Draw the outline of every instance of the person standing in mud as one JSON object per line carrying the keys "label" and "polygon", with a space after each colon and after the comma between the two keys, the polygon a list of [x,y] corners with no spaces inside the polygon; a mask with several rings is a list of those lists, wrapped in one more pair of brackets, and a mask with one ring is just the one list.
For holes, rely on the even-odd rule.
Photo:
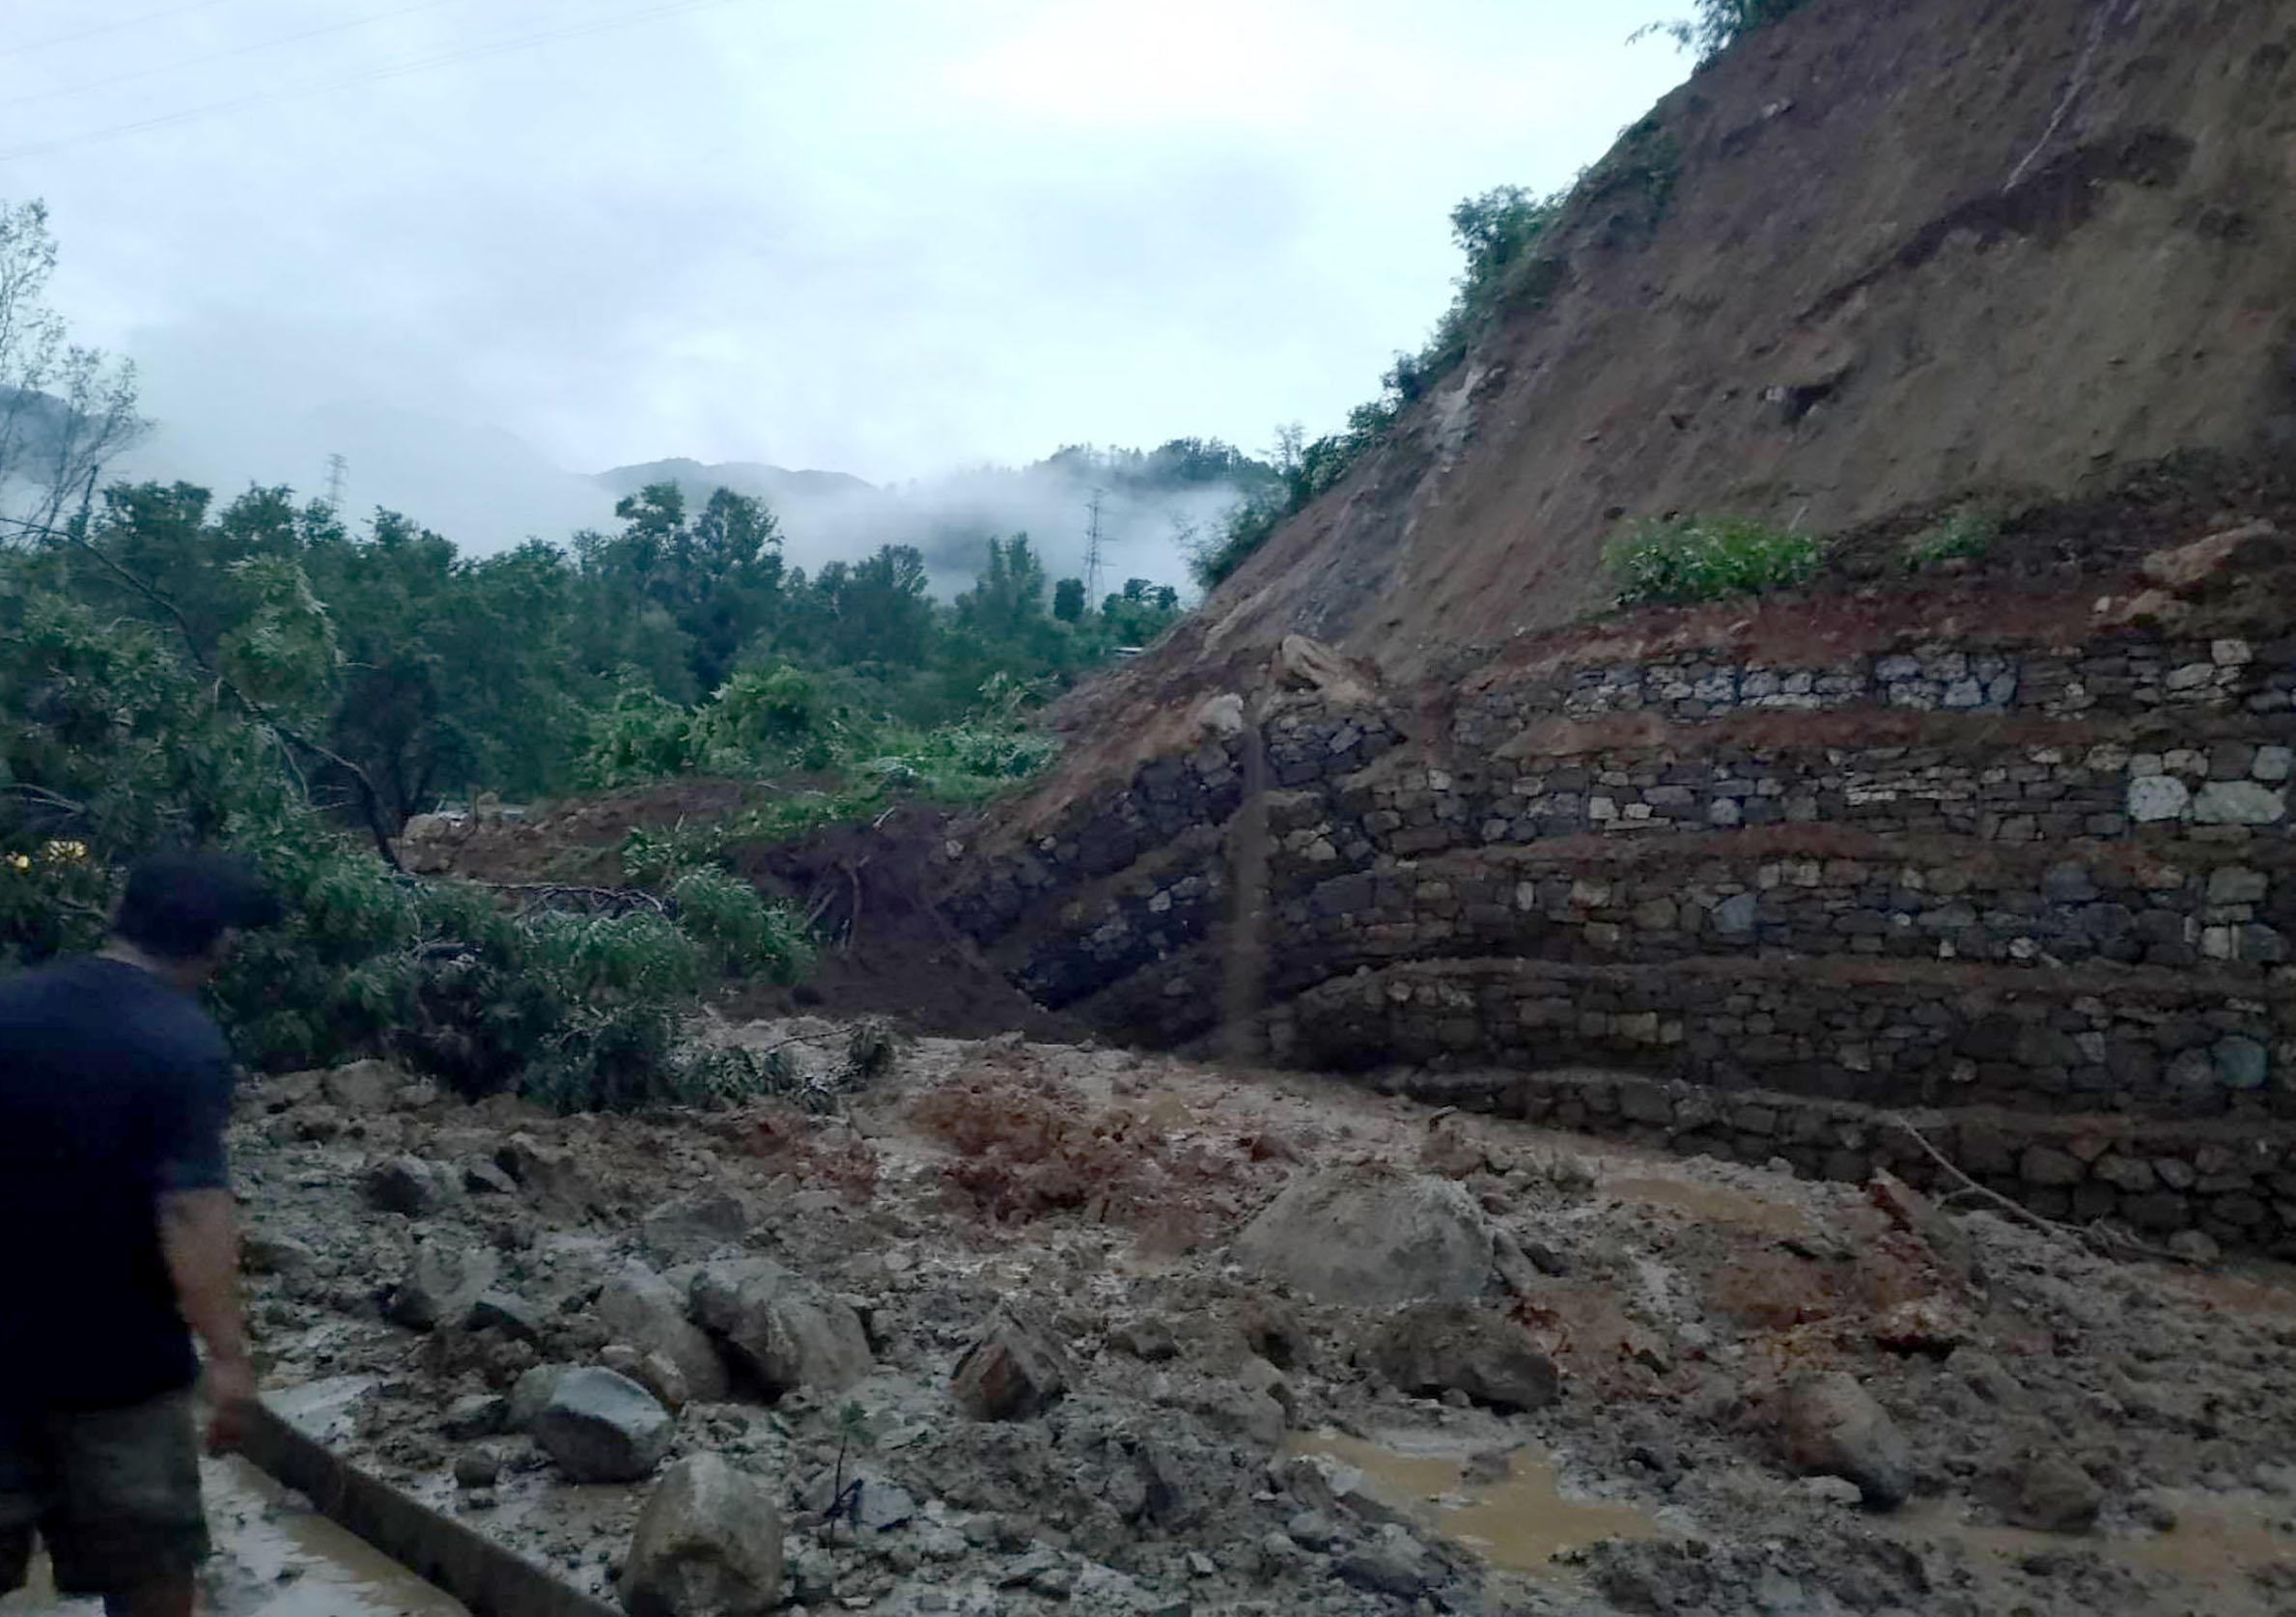
{"label": "person standing in mud", "polygon": [[204,1345],[210,1446],[233,1445],[256,1384],[238,1310],[236,1243],[223,1141],[235,1079],[227,1044],[195,996],[225,960],[238,930],[276,921],[279,908],[243,865],[218,854],[156,855],[131,870],[104,950],[0,981],[0,1595],[25,1583],[35,1537],[47,1548],[60,1593],[102,1596],[109,1617],[185,1617],[194,1609],[195,1571],[210,1549],[201,1498],[193,1387],[201,1379],[191,1333]]}

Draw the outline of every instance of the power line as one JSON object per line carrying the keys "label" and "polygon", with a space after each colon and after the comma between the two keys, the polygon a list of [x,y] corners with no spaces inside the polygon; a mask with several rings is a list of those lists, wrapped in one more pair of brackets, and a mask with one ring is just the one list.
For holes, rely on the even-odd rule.
{"label": "power line", "polygon": [[0,48],[0,59],[29,54],[57,46],[122,31],[134,27],[213,8],[231,0],[191,0],[191,3],[148,13],[63,35]]}
{"label": "power line", "polygon": [[186,109],[176,113],[117,125],[63,138],[0,151],[0,162],[45,154],[129,134],[177,125],[223,113],[238,111],[309,95],[330,92],[618,29],[657,18],[717,9],[740,0],[671,0],[626,14],[574,27],[551,30],[340,77]]}
{"label": "power line", "polygon": [[422,0],[418,3],[378,14],[342,20],[293,34],[211,52],[206,55],[116,74],[106,78],[48,90],[0,102],[1,111],[172,73],[378,23],[454,4],[456,0]]}
{"label": "power line", "polygon": [[1085,568],[1085,598],[1088,609],[1101,599],[1104,581],[1104,567],[1102,551],[1103,529],[1102,520],[1104,497],[1103,490],[1096,488],[1092,490],[1088,506],[1087,546]]}

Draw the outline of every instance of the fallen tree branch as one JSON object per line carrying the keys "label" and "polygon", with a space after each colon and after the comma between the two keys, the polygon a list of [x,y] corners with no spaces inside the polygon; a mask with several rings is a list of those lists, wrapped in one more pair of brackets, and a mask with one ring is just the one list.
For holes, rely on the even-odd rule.
{"label": "fallen tree branch", "polygon": [[2012,1218],[2041,1232],[2070,1241],[2099,1256],[2120,1259],[2138,1257],[2198,1268],[2174,1252],[2153,1245],[2100,1219],[2083,1227],[2050,1219],[2007,1196],[1980,1185],[1948,1158],[1906,1118],[1892,1114],[1889,1120],[1905,1132],[1956,1185],[1952,1195],[1974,1197]]}
{"label": "fallen tree branch", "polygon": [[667,904],[659,896],[639,888],[617,888],[544,882],[509,882],[479,880],[465,878],[469,884],[494,891],[536,894],[545,897],[576,897],[617,904],[642,905],[650,907],[659,914],[667,914]]}

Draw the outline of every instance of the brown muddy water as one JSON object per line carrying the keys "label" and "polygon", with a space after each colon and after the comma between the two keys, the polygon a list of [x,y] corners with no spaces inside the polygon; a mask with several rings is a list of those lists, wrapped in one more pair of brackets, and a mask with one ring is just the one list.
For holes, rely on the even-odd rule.
{"label": "brown muddy water", "polygon": [[[240,1460],[203,1461],[203,1485],[217,1552],[203,1574],[203,1617],[468,1617],[467,1608],[306,1506],[301,1508],[273,1481]],[[31,1589],[0,1601],[4,1617],[101,1617],[99,1602],[57,1598],[42,1567],[36,1567]]]}
{"label": "brown muddy water", "polygon": [[1333,1435],[1303,1436],[1291,1443],[1293,1453],[1326,1455],[1362,1472],[1365,1490],[1383,1503],[1409,1516],[1419,1527],[1480,1552],[1494,1569],[1537,1577],[1561,1576],[1555,1556],[1605,1540],[1660,1538],[1665,1532],[1648,1514],[1633,1506],[1613,1502],[1566,1498],[1560,1492],[1556,1468],[1530,1448],[1514,1451],[1510,1475],[1492,1483],[1469,1483],[1464,1476],[1465,1452],[1455,1441],[1430,1436],[1394,1434],[1382,1443]]}

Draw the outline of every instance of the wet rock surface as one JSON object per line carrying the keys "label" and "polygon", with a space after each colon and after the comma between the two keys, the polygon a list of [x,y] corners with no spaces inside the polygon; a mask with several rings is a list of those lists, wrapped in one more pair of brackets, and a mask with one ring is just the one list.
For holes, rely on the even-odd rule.
{"label": "wet rock surface", "polygon": [[[689,1462],[722,1464],[778,1514],[779,1609],[1011,1614],[1166,1611],[1213,1617],[1827,1612],[2265,1617],[2295,1597],[2296,1298],[2269,1265],[2220,1272],[2116,1258],[1919,1188],[1822,1184],[1761,1168],[1666,1157],[1386,1098],[1317,1077],[1244,1073],[1111,1050],[923,1040],[841,1118],[752,1107],[644,1120],[548,1117],[509,1101],[425,1101],[348,1113],[316,1082],[285,1098],[252,1082],[232,1144],[251,1226],[295,1240],[251,1275],[250,1318],[276,1395],[324,1404],[335,1440],[368,1468],[603,1600],[635,1600],[640,1518]],[[1306,1184],[1320,1196],[1399,1196],[1438,1237],[1390,1242],[1398,1264],[1426,1253],[1456,1297],[1341,1302],[1270,1269],[1270,1210]],[[1898,1432],[1894,1447],[1827,1405],[1833,1469],[1809,1473],[1787,1452],[1786,1407],[1798,1383],[1846,1376]],[[419,1217],[373,1208],[369,1167],[395,1157],[494,1166],[513,1188],[457,1194]],[[842,1031],[800,1020],[730,1031],[760,1044]],[[1005,1419],[967,1418],[970,1383],[998,1387]],[[343,1126],[320,1139],[296,1121],[321,1106]]]}
{"label": "wet rock surface", "polygon": [[621,1600],[632,1617],[757,1617],[779,1604],[783,1583],[782,1519],[770,1486],[711,1453],[683,1459],[666,1469],[640,1512],[620,1583]]}

